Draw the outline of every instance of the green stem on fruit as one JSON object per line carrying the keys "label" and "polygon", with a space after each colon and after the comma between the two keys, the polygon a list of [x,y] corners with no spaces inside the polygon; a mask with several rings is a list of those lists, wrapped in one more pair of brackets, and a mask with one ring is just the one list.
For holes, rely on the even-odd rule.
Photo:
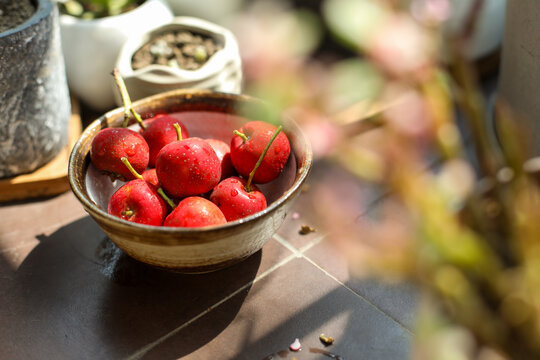
{"label": "green stem on fruit", "polygon": [[163,189],[160,186],[157,191],[168,204],[173,210],[176,206],[176,205],[171,198],[167,196]]}
{"label": "green stem on fruit", "polygon": [[178,141],[182,141],[182,139],[183,139],[180,125],[177,123],[173,124],[173,125],[176,131],[177,135],[177,137]]}
{"label": "green stem on fruit", "polygon": [[143,131],[146,130],[146,125],[145,125],[143,120],[140,114],[132,107],[131,108],[131,112],[136,120],[138,124],[139,124]]}
{"label": "green stem on fruit", "polygon": [[233,133],[238,136],[242,138],[244,143],[245,142],[248,141],[248,137],[244,134],[236,130],[233,130]]}
{"label": "green stem on fruit", "polygon": [[133,175],[138,179],[143,179],[143,176],[136,171],[130,163],[128,159],[125,157],[121,157],[121,160]]}
{"label": "green stem on fruit", "polygon": [[122,214],[123,215],[127,217],[130,217],[135,213],[131,210],[125,210],[127,211],[123,211]]}
{"label": "green stem on fruit", "polygon": [[256,171],[257,171],[270,147],[273,142],[282,129],[283,128],[280,124],[273,134],[271,138],[267,144],[257,162],[254,167],[254,169],[250,172],[248,180],[245,187],[246,192],[251,192],[252,190],[251,184]]}
{"label": "green stem on fruit", "polygon": [[112,73],[114,77],[117,86],[120,92],[121,97],[123,102],[124,110],[124,118],[123,127],[127,127],[129,123],[129,120],[132,114],[136,120],[143,130],[145,130],[146,126],[143,121],[139,113],[133,108],[131,100],[128,92],[124,82],[117,68],[115,68]]}
{"label": "green stem on fruit", "polygon": [[[126,157],[122,157],[121,160],[126,166],[133,175],[138,179],[144,179],[142,175],[141,175],[135,170]],[[176,205],[165,193],[164,190],[160,187],[157,191],[161,196],[168,204],[171,208],[175,209]]]}

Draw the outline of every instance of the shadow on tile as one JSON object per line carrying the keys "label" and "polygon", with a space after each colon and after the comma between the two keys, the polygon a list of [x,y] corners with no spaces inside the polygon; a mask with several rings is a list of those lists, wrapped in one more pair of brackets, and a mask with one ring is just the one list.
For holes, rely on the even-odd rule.
{"label": "shadow on tile", "polygon": [[[411,334],[404,328],[346,288],[340,285],[304,259],[295,259],[254,284],[253,288],[234,320],[214,339],[205,346],[185,357],[185,360],[198,359],[272,360],[297,358],[299,360],[335,358],[392,360],[407,359],[411,343]],[[220,322],[223,315],[235,309],[233,303],[226,302],[213,311],[146,352],[143,359],[177,359],[186,353],[184,349],[202,329],[206,329]],[[321,333],[335,337],[335,343],[326,349],[319,339]],[[300,340],[303,350],[299,352],[293,352],[287,349],[296,337]],[[324,351],[331,353],[325,355]]]}
{"label": "shadow on tile", "polygon": [[417,310],[421,295],[420,289],[415,285],[409,282],[401,281],[390,281],[383,278],[378,278],[374,276],[362,276],[358,274],[355,275],[354,267],[354,263],[350,263],[345,254],[340,251],[331,240],[327,238],[307,251],[304,255],[316,264],[356,293],[361,296],[384,312],[409,330],[414,330]]}
{"label": "shadow on tile", "polygon": [[[102,298],[102,313],[109,314],[103,320],[101,330],[112,348],[118,345],[119,336],[123,336],[125,341],[129,341],[130,345],[145,344],[169,333],[199,314],[208,311],[210,307],[248,283],[255,277],[261,260],[261,251],[236,266],[215,273],[186,275],[149,267],[130,258],[114,246],[107,238],[102,244],[109,248],[115,247],[114,252],[120,254],[110,262],[103,263],[102,272],[113,280]],[[181,355],[189,354],[210,341],[216,336],[234,319],[251,287],[247,285],[234,299],[233,308],[221,318],[219,323],[214,323],[205,328],[198,328],[188,347],[184,348],[185,353]],[[138,291],[133,292],[134,280]]]}
{"label": "shadow on tile", "polygon": [[421,297],[420,289],[415,285],[411,283],[401,282],[385,282],[384,280],[375,278],[352,278],[345,283],[349,288],[369,301],[407,329],[414,331],[416,324],[416,318]]}
{"label": "shadow on tile", "polygon": [[[112,244],[89,216],[62,227],[49,236],[38,236],[40,243],[30,252],[7,285],[0,312],[3,326],[0,330],[0,336],[8,345],[4,351],[9,358],[117,358],[126,356],[171,331],[252,281],[255,277],[261,263],[261,251],[242,262],[224,270],[202,275],[185,275],[154,268],[131,259]],[[231,311],[223,316],[220,323],[223,327],[213,326],[200,334],[186,349],[186,353],[201,347],[222,331],[234,318],[249,290],[249,285],[234,296]]]}

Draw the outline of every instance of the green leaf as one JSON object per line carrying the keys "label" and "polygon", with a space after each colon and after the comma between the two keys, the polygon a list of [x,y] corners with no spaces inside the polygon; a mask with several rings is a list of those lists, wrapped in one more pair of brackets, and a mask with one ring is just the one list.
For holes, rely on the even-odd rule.
{"label": "green leaf", "polygon": [[378,1],[368,0],[326,0],[322,5],[323,16],[332,34],[346,46],[354,49],[363,48],[367,42],[374,28],[384,20],[388,16],[387,12]]}
{"label": "green leaf", "polygon": [[360,101],[365,100],[372,100],[379,95],[384,83],[384,79],[377,69],[370,62],[356,58],[343,60],[332,65],[330,69],[330,77],[329,92],[332,97],[332,106],[334,111],[339,111]]}

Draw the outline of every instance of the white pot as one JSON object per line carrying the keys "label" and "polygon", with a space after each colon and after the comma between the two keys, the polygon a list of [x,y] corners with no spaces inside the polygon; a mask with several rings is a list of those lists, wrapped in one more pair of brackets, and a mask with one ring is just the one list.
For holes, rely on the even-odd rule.
{"label": "white pot", "polygon": [[71,91],[86,104],[95,110],[100,111],[110,110],[115,104],[113,91],[111,87],[111,74],[122,45],[131,37],[135,37],[172,20],[173,15],[165,0],[147,0],[143,4],[131,11],[115,16],[91,20],[85,20],[67,15],[60,16],[62,45],[64,54],[68,81]]}
{"label": "white pot", "polygon": [[244,2],[244,0],[203,0],[205,1],[197,0],[167,0],[173,12],[177,16],[185,16],[201,18],[203,19],[222,24],[224,19],[229,17],[234,14],[240,9]]}
{"label": "white pot", "polygon": [[[241,93],[242,74],[241,58],[239,52],[237,40],[229,30],[210,22],[201,19],[189,17],[177,17],[168,24],[161,26],[138,37],[130,38],[123,46],[116,65],[125,82],[131,99],[134,100],[174,89],[189,88],[208,89],[221,92],[236,93]],[[196,70],[187,70],[161,65],[150,65],[135,71],[131,65],[132,57],[137,50],[157,35],[172,30],[178,31],[185,30],[195,33],[199,33],[221,39],[223,43],[223,48],[210,57],[202,67]],[[115,90],[117,103],[121,106],[121,99]]]}
{"label": "white pot", "polygon": [[[478,59],[495,51],[501,44],[504,31],[504,21],[506,0],[488,0],[483,2],[483,5],[476,21],[474,32],[465,46],[465,56],[470,59]],[[451,0],[452,12],[450,18],[445,22],[443,30],[448,35],[454,35],[463,31],[464,27],[466,26],[467,18],[475,1],[471,0]]]}

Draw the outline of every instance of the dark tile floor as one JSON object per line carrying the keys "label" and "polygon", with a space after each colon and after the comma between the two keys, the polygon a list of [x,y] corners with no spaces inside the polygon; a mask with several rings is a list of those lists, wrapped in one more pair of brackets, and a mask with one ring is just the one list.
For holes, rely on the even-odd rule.
{"label": "dark tile floor", "polygon": [[[49,199],[2,205],[0,209],[0,330],[1,358],[12,359],[256,359],[323,359],[338,355],[345,359],[404,359],[408,357],[413,332],[416,291],[407,285],[386,285],[376,281],[355,279],[348,272],[346,262],[325,238],[319,210],[324,207],[317,195],[320,185],[329,184],[338,192],[347,187],[349,201],[358,201],[358,215],[372,206],[381,195],[380,191],[351,177],[348,173],[329,163],[316,163],[309,180],[310,188],[301,195],[281,229],[260,251],[243,262],[221,271],[203,275],[183,275],[152,268],[129,258],[113,245],[69,192]],[[335,337],[335,344],[325,348],[318,339],[320,332]],[[287,348],[297,337],[302,344],[302,351],[294,353]],[[300,235],[298,231],[303,223],[318,229],[307,235]]]}

